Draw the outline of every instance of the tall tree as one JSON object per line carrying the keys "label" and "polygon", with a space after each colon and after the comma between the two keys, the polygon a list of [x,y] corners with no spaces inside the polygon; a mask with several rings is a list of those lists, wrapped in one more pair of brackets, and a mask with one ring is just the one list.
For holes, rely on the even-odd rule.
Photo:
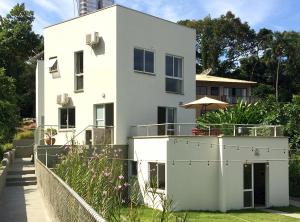
{"label": "tall tree", "polygon": [[18,103],[20,106],[21,115],[24,117],[29,117],[34,115],[34,94],[35,87],[34,86],[34,79],[35,75],[31,64],[27,63],[28,59],[33,56],[42,49],[42,37],[34,33],[32,29],[32,24],[34,20],[34,15],[32,11],[25,10],[25,4],[18,4],[4,17],[0,17],[0,67],[4,67],[6,75],[12,77],[16,80],[16,88]]}

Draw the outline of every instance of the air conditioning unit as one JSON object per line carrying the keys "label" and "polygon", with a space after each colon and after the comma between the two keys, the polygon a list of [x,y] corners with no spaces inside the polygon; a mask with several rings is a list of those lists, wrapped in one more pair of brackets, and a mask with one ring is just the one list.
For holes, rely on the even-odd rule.
{"label": "air conditioning unit", "polygon": [[98,32],[94,32],[90,34],[87,34],[86,37],[86,44],[92,47],[96,46],[99,42],[100,39],[99,36]]}
{"label": "air conditioning unit", "polygon": [[67,105],[69,103],[70,97],[69,98],[67,93],[65,93],[63,94],[57,95],[57,104],[62,105]]}

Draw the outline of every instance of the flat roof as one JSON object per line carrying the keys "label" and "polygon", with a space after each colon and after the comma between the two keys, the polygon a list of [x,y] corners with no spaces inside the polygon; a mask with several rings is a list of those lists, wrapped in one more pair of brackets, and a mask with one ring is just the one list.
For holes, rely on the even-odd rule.
{"label": "flat roof", "polygon": [[72,18],[67,20],[50,25],[45,27],[44,29],[46,29],[60,24],[68,22],[73,20],[83,18],[81,17],[87,16],[91,14],[93,14],[103,10],[106,10],[113,7],[120,7],[134,12],[138,13],[158,19],[163,21],[168,22],[186,29],[193,30],[195,31],[195,29],[185,26],[169,20],[158,17],[153,15],[136,10],[122,5],[117,4],[113,4],[113,5],[103,8],[90,12],[89,12],[86,14]]}
{"label": "flat roof", "polygon": [[200,81],[215,82],[233,83],[250,84],[257,84],[257,82],[251,81],[242,80],[230,78],[221,77],[208,75],[202,74],[197,74],[196,77],[196,81]]}

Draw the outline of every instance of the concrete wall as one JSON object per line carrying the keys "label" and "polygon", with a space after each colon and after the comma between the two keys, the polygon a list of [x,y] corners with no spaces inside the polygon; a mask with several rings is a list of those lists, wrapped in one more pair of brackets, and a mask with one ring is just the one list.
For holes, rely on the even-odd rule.
{"label": "concrete wall", "polygon": [[37,61],[36,74],[36,122],[37,126],[43,125],[44,117],[44,76],[44,60],[39,60]]}
{"label": "concrete wall", "polygon": [[225,212],[229,210],[238,209],[242,209],[244,205],[243,188],[243,163],[268,163],[266,181],[266,206],[287,206],[289,202],[288,167],[288,138],[260,137],[214,137],[202,136],[200,137],[187,137],[135,138],[130,140],[129,149],[129,158],[140,161],[139,166],[138,176],[141,188],[143,190],[143,182],[148,181],[149,175],[149,171],[148,162],[160,162],[166,164],[166,188],[163,192],[174,201],[174,210],[209,210],[213,211],[217,210]]}
{"label": "concrete wall", "polygon": [[44,166],[39,160],[36,160],[36,172],[38,183],[38,187],[41,192],[43,198],[51,219],[55,222],[75,221],[82,222],[80,221],[102,222],[106,221],[99,215],[80,197],[73,190],[51,171]]}
{"label": "concrete wall", "polygon": [[6,182],[6,178],[8,166],[2,166],[0,169],[0,195],[1,195],[5,186]]}
{"label": "concrete wall", "polygon": [[13,141],[13,145],[16,151],[15,154],[17,159],[18,158],[29,158],[32,154],[33,156],[33,149],[34,139],[22,139],[20,140],[15,140]]}

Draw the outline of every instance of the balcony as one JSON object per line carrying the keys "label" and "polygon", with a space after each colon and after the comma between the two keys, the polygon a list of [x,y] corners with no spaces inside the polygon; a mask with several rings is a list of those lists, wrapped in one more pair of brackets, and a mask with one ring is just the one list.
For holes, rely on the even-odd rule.
{"label": "balcony", "polygon": [[208,124],[200,126],[194,123],[168,123],[164,124],[159,124],[139,125],[131,127],[131,137],[146,137],[169,136],[222,136],[242,136],[279,137],[283,137],[283,130],[282,126],[278,125],[256,125],[234,124]]}
{"label": "balcony", "polygon": [[[229,103],[230,104],[235,104],[240,100],[250,103],[252,103],[257,102],[257,98],[256,98],[252,96],[225,96],[227,95],[218,96],[206,95],[207,96],[213,99],[214,99]],[[205,96],[205,95],[197,95],[197,99],[199,99]]]}

